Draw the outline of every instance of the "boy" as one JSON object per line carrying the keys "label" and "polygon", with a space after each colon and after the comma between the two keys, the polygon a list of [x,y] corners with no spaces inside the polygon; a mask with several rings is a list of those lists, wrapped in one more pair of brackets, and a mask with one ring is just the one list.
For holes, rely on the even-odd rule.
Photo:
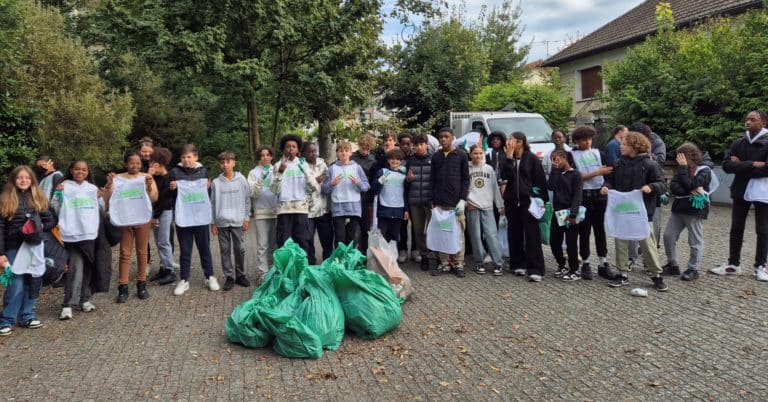
{"label": "boy", "polygon": [[393,240],[397,242],[400,236],[400,229],[402,224],[408,220],[408,211],[407,196],[405,193],[405,167],[402,166],[404,155],[402,151],[396,148],[387,152],[386,157],[388,163],[388,167],[382,168],[377,172],[373,182],[372,189],[373,193],[378,195],[377,212],[378,226],[384,238],[388,242]]}
{"label": "boy", "polygon": [[37,177],[40,186],[46,196],[50,200],[53,196],[54,191],[63,178],[63,173],[57,170],[55,161],[49,155],[41,155],[37,160],[33,169]]}
{"label": "boy", "polygon": [[365,173],[360,165],[351,160],[352,146],[348,141],[341,141],[336,148],[337,161],[330,166],[321,188],[324,196],[331,195],[331,202],[330,206],[334,231],[333,236],[336,242],[346,244],[356,239],[359,229],[362,212],[361,194],[369,190],[370,186]]}
{"label": "boy", "polygon": [[461,278],[465,277],[464,266],[464,233],[466,222],[464,214],[464,207],[469,190],[469,163],[467,154],[461,150],[453,147],[454,134],[451,128],[445,127],[438,130],[438,139],[442,149],[434,153],[431,160],[431,185],[433,192],[433,207],[445,210],[456,210],[461,231],[456,235],[460,237],[460,252],[450,255],[443,253],[439,253],[440,264],[431,272],[433,276],[452,270],[456,276]]}
{"label": "boy", "polygon": [[429,269],[428,251],[426,245],[426,226],[431,216],[432,189],[431,184],[431,158],[428,152],[429,142],[427,136],[422,134],[415,137],[414,142],[414,151],[411,158],[407,160],[407,174],[406,178],[408,190],[409,212],[413,232],[412,253],[412,259],[416,262],[421,264],[421,270],[425,271]]}
{"label": "boy", "polygon": [[176,278],[174,272],[175,264],[173,260],[172,233],[172,225],[174,213],[174,195],[170,188],[170,177],[168,167],[172,160],[172,153],[166,148],[159,147],[154,150],[150,157],[149,172],[152,176],[158,189],[158,199],[153,205],[153,213],[151,223],[160,260],[160,269],[150,278],[150,282],[155,281],[160,285],[165,285],[175,282]]}
{"label": "boy", "polygon": [[[351,159],[361,167],[365,173],[369,183],[372,176],[374,174],[373,167],[376,162],[376,158],[371,152],[376,144],[376,140],[372,132],[367,132],[358,139],[358,150],[353,153]],[[368,232],[372,223],[373,203],[373,196],[370,190],[361,194],[362,214],[360,224],[360,234],[357,240],[358,248],[364,255],[367,251],[367,246]]]}
{"label": "boy", "polygon": [[604,225],[604,219],[607,203],[607,198],[599,192],[605,181],[604,176],[611,174],[613,167],[604,165],[605,155],[601,151],[592,148],[592,141],[596,134],[595,129],[589,126],[580,126],[573,131],[572,137],[578,148],[571,151],[576,170],[581,174],[582,184],[582,204],[586,210],[585,219],[579,225],[578,230],[579,254],[583,262],[581,269],[581,278],[587,280],[593,279],[590,263],[590,233],[594,232],[597,253],[599,261],[598,268],[598,275],[606,279],[614,279],[615,274],[612,273],[607,258],[607,243]]}
{"label": "boy", "polygon": [[[328,205],[328,196],[318,191],[312,193],[309,199],[309,230],[308,235],[309,243],[308,256],[308,261],[310,265],[316,265],[317,261],[315,247],[315,233],[317,233],[319,238],[322,249],[321,254],[323,260],[327,259],[331,254],[334,248],[334,244],[333,229],[331,215]],[[322,184],[326,177],[328,168],[324,160],[318,157],[317,146],[311,142],[305,142],[302,146],[302,155],[307,162],[309,173],[318,184]]]}
{"label": "boy", "polygon": [[[249,220],[251,208],[250,187],[245,177],[239,172],[234,171],[236,164],[235,153],[228,151],[224,151],[218,155],[221,174],[213,180],[211,196],[211,202],[213,214],[213,221],[211,229],[213,235],[219,236],[219,242],[222,266],[226,279],[223,290],[228,291],[232,289],[235,283],[244,287],[251,286],[244,271],[245,248],[243,240],[244,232],[248,231],[250,222]],[[233,272],[232,262],[230,255],[230,250],[234,251],[235,268]]]}
{"label": "boy", "polygon": [[[400,239],[397,244],[399,253],[398,258],[398,263],[405,263],[408,259],[408,239],[409,233],[408,224],[406,223],[400,226]],[[398,135],[398,145],[404,156],[403,165],[407,170],[407,162],[413,154],[413,135],[406,133]],[[411,224],[411,238],[413,238],[412,232],[413,228]]]}

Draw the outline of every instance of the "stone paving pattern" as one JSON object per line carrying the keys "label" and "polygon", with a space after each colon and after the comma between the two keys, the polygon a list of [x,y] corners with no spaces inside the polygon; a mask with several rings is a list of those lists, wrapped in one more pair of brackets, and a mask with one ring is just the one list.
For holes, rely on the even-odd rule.
{"label": "stone paving pattern", "polygon": [[[542,283],[529,283],[522,277],[467,274],[463,281],[451,275],[431,277],[412,264],[405,266],[417,289],[417,295],[403,305],[403,322],[398,329],[376,341],[366,341],[347,334],[338,352],[328,352],[319,360],[282,359],[269,348],[253,350],[227,343],[222,323],[236,305],[249,298],[254,288],[237,287],[231,292],[209,292],[202,287],[202,272],[194,256],[192,287],[183,297],[172,296],[173,286],[150,286],[151,299],[137,300],[133,283],[128,303],[115,305],[116,276],[110,294],[98,294],[93,301],[98,309],[91,313],[76,312],[74,320],[58,321],[62,289],[46,289],[37,310],[46,327],[36,330],[16,328],[11,336],[0,339],[0,386],[4,400],[290,400],[377,400],[392,399],[441,400],[765,400],[768,396],[765,374],[768,367],[768,283],[757,283],[748,268],[742,277],[717,277],[705,274],[696,283],[685,283],[670,277],[670,292],[655,293],[643,272],[631,273],[631,286],[611,290],[602,279],[565,283],[550,276],[556,264],[546,248],[548,275]],[[725,262],[730,213],[727,207],[714,207],[706,226],[706,249],[702,269]],[[749,215],[742,267],[751,267],[755,242],[753,215]],[[629,290],[638,285],[650,289],[648,298],[630,297]],[[685,234],[679,244],[681,266],[688,259]],[[216,272],[222,277],[216,252]]]}

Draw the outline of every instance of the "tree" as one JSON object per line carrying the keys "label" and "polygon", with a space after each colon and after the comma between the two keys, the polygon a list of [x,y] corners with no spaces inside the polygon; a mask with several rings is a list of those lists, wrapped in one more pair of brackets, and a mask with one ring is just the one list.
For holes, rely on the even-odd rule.
{"label": "tree", "polygon": [[525,59],[530,49],[530,44],[520,46],[520,38],[522,34],[522,30],[518,23],[523,12],[519,2],[515,7],[511,0],[503,0],[502,5],[492,7],[490,14],[486,17],[484,8],[476,27],[482,46],[489,59],[489,84],[519,80],[523,76],[524,72]]}
{"label": "tree", "polygon": [[572,105],[570,97],[564,95],[560,89],[550,85],[524,85],[518,82],[492,84],[484,87],[470,103],[471,110],[483,110],[492,111],[499,110],[509,104],[513,104],[518,112],[541,113],[552,126],[563,129],[567,126]]}
{"label": "tree", "polygon": [[690,140],[716,155],[721,155],[743,131],[743,118],[748,111],[763,108],[768,101],[764,88],[768,85],[768,38],[763,31],[768,21],[768,11],[752,11],[740,17],[715,19],[687,30],[677,31],[671,29],[668,7],[658,8],[660,27],[659,34],[630,50],[626,59],[605,68],[604,77],[610,91],[604,98],[609,105],[609,113],[619,122],[643,121],[663,136],[670,149]]}

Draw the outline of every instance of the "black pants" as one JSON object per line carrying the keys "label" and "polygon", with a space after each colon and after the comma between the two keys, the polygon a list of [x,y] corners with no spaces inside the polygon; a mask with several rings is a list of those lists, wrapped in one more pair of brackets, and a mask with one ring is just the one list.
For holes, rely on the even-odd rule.
{"label": "black pants", "polygon": [[550,247],[553,255],[559,266],[566,266],[566,262],[563,256],[562,244],[564,236],[566,241],[566,247],[568,255],[568,267],[571,272],[575,272],[578,268],[578,253],[577,249],[578,245],[579,230],[577,226],[571,226],[567,227],[558,225],[557,217],[553,215],[550,230]]}
{"label": "black pants", "polygon": [[360,217],[354,216],[337,216],[332,219],[335,242],[340,243],[347,244],[357,239],[360,223]]}
{"label": "black pants", "polygon": [[387,242],[394,241],[399,241],[400,229],[403,219],[382,217],[378,217],[378,227]]}
{"label": "black pants", "polygon": [[308,219],[308,245],[307,249],[308,255],[308,261],[310,265],[317,265],[314,237],[317,232],[322,249],[322,256],[323,260],[327,259],[331,254],[335,247],[334,238],[334,233],[332,220],[330,212],[318,217]]}
{"label": "black pants", "polygon": [[[400,227],[399,240],[397,246],[399,251],[408,251],[408,245],[407,245],[409,234],[408,223],[407,221],[403,221]],[[411,232],[411,239],[413,236]]]}
{"label": "black pants", "polygon": [[307,214],[279,214],[277,217],[277,234],[276,241],[278,247],[282,247],[287,240],[291,237],[304,251],[309,251],[309,242],[308,238],[309,228],[309,219]]}
{"label": "black pants", "polygon": [[590,256],[590,236],[592,231],[594,233],[597,253],[599,257],[607,257],[607,243],[604,225],[604,220],[607,203],[606,197],[599,194],[599,190],[584,190],[582,205],[586,210],[585,219],[578,226],[578,241],[579,253],[583,261],[586,263]]}
{"label": "black pants", "polygon": [[742,247],[746,221],[750,207],[753,203],[755,207],[755,226],[757,235],[757,239],[755,255],[755,266],[765,265],[768,252],[768,204],[757,202],[754,203],[734,198],[733,201],[730,234],[730,242],[728,263],[734,265],[740,265],[740,256]]}
{"label": "black pants", "polygon": [[525,268],[528,275],[535,274],[545,276],[545,267],[540,235],[539,222],[527,211],[531,200],[527,198],[521,201],[519,206],[509,203],[505,203],[505,212],[508,222],[508,236],[510,259],[510,265],[511,269]]}
{"label": "black pants", "polygon": [[359,238],[357,242],[359,250],[364,254],[366,254],[368,246],[368,232],[371,227],[372,221],[373,203],[362,203],[362,215],[360,221],[360,231]]}

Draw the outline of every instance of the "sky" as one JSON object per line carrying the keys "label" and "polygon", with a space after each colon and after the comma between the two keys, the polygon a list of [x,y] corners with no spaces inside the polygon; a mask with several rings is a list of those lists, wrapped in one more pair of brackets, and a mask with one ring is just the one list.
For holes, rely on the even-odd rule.
{"label": "sky", "polygon": [[[576,40],[587,35],[643,2],[643,0],[520,0],[522,15],[519,21],[523,27],[521,42],[533,44],[528,57],[528,62],[547,58]],[[385,26],[381,37],[385,44],[389,45],[408,37],[413,31],[413,27],[404,27],[396,21],[389,21]],[[467,21],[476,19],[482,5],[487,5],[490,10],[495,5],[500,5],[503,0],[465,0]],[[394,0],[385,0],[385,8],[390,7]],[[446,0],[452,5],[462,3],[456,0]]]}

